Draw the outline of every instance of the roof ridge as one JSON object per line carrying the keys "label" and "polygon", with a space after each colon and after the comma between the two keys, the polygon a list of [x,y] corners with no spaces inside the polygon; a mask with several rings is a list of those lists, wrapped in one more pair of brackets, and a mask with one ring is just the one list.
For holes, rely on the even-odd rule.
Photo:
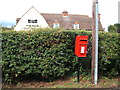
{"label": "roof ridge", "polygon": [[78,14],[72,14],[70,15],[74,15],[78,16],[76,15],[81,16],[85,16],[90,17],[88,15],[84,15]]}
{"label": "roof ridge", "polygon": [[[51,14],[58,15],[62,15],[62,13],[39,13],[42,14]],[[83,16],[90,17],[88,15],[84,15],[78,14],[70,14],[69,15],[79,16]]]}
{"label": "roof ridge", "polygon": [[39,13],[42,14],[59,14],[62,15],[60,13]]}

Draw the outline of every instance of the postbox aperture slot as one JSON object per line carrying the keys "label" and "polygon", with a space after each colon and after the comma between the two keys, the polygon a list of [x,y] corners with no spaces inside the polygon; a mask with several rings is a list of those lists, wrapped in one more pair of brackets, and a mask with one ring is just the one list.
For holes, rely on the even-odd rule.
{"label": "postbox aperture slot", "polygon": [[86,40],[79,40],[82,41],[88,41]]}
{"label": "postbox aperture slot", "polygon": [[87,44],[87,41],[80,41],[79,44]]}

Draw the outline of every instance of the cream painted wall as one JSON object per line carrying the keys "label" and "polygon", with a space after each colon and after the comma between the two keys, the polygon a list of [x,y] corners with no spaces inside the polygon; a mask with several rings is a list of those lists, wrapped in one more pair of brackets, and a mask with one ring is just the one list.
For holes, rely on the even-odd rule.
{"label": "cream painted wall", "polygon": [[[32,28],[40,28],[40,27],[43,28],[49,27],[49,26],[43,16],[33,7],[31,7],[21,18],[15,28],[16,31],[25,30],[30,30]],[[29,18],[31,20],[37,20],[37,23],[28,23]],[[39,27],[38,26],[39,24]],[[36,27],[34,27],[34,26],[35,26]]]}

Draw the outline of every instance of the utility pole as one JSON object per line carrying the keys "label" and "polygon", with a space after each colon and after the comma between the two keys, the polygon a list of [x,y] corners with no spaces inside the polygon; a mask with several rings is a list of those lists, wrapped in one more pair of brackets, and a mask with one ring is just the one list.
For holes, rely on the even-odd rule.
{"label": "utility pole", "polygon": [[120,0],[118,3],[118,22],[120,25]]}
{"label": "utility pole", "polygon": [[0,23],[0,90],[2,90],[2,25]]}
{"label": "utility pole", "polygon": [[92,13],[93,20],[92,18],[93,21],[92,22],[92,27],[93,25],[92,30],[93,28],[92,33],[92,65],[91,69],[92,81],[93,84],[97,85],[98,73],[98,0],[93,0]]}

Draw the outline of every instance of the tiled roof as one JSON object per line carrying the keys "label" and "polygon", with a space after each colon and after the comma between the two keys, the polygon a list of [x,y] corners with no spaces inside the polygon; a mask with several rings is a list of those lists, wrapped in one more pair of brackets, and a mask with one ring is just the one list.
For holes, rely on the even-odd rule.
{"label": "tiled roof", "polygon": [[[73,25],[76,21],[77,22],[80,24],[80,29],[92,30],[92,18],[91,18],[86,15],[81,15],[69,14],[69,16],[67,17],[63,17],[62,14],[58,14],[46,13],[41,13],[41,14],[45,19],[50,27],[53,28],[53,24],[55,21],[56,19],[60,24],[60,28],[71,29],[73,29]],[[103,30],[101,23],[99,21],[99,30]]]}

